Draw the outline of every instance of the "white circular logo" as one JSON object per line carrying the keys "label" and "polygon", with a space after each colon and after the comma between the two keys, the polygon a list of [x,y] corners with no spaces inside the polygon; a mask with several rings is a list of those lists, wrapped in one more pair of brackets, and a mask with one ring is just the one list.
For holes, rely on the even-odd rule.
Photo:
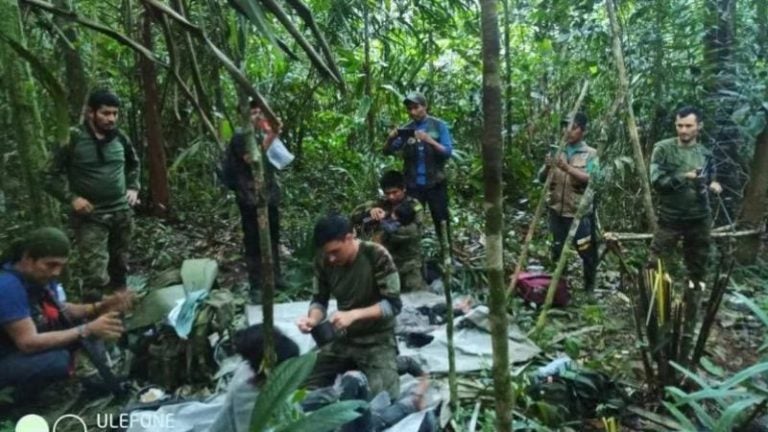
{"label": "white circular logo", "polygon": [[15,432],[49,432],[49,426],[46,420],[41,416],[34,414],[29,414],[21,418],[17,423],[15,428]]}
{"label": "white circular logo", "polygon": [[83,419],[76,415],[72,414],[67,414],[58,418],[54,424],[53,423],[53,428],[51,432],[57,432],[57,427],[61,421],[70,418],[75,419],[72,421],[66,423],[70,424],[74,422],[79,422],[82,427],[83,432],[88,432],[87,425]]}

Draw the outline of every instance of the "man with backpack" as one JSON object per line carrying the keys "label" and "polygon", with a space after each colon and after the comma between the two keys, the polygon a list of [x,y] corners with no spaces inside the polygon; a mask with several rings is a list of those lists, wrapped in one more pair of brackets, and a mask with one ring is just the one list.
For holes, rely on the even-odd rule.
{"label": "man with backpack", "polygon": [[[247,144],[244,133],[239,132],[232,137],[222,166],[222,180],[229,189],[235,192],[236,201],[241,215],[241,223],[243,231],[246,263],[248,269],[251,299],[252,302],[259,304],[261,300],[262,272],[262,262],[259,230],[257,220],[259,203],[255,188],[255,179],[252,168],[253,156]],[[264,156],[263,164],[268,213],[275,283],[281,284],[281,275],[279,259],[279,209],[280,192],[274,169]],[[273,130],[265,118],[256,101],[252,100],[250,104],[250,118],[255,131],[264,133],[261,142],[262,155],[266,152],[279,136],[280,130]]]}
{"label": "man with backpack", "polygon": [[116,127],[121,103],[117,95],[106,89],[96,89],[89,95],[85,122],[71,129],[69,142],[55,152],[45,174],[45,185],[48,192],[64,204],[71,207],[72,221],[75,231],[84,281],[84,298],[92,300],[100,298],[106,291],[126,289],[127,263],[133,225],[131,208],[139,202],[138,196],[140,172],[139,159],[128,137]]}
{"label": "man with backpack", "polygon": [[[401,151],[404,163],[404,171],[408,195],[428,205],[437,233],[440,233],[442,222],[449,222],[447,183],[444,168],[452,153],[453,145],[451,134],[445,122],[427,114],[427,100],[421,93],[413,92],[406,96],[403,102],[412,121],[399,129],[393,129],[389,134],[383,151],[387,156]],[[447,234],[450,242],[450,228]]]}

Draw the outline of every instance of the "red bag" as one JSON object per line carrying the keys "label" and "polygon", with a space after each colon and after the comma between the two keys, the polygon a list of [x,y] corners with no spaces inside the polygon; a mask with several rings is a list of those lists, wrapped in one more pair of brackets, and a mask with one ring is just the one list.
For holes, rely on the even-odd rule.
{"label": "red bag", "polygon": [[[516,290],[519,296],[523,298],[528,303],[534,303],[540,306],[545,303],[546,295],[547,291],[552,279],[551,276],[545,273],[532,273],[524,272],[519,274],[516,286]],[[563,307],[567,306],[571,298],[569,287],[565,280],[562,277],[557,284],[552,306],[559,307]]]}

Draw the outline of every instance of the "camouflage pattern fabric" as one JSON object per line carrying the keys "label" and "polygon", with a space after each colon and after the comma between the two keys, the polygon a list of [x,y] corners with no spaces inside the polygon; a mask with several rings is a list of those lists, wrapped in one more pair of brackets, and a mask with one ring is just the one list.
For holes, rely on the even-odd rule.
{"label": "camouflage pattern fabric", "polygon": [[320,350],[314,370],[306,382],[307,388],[316,389],[333,385],[337,376],[351,370],[357,370],[363,373],[367,377],[371,392],[374,395],[386,390],[392,400],[399,396],[399,379],[396,362],[397,350],[394,334],[386,334],[378,341],[370,343],[357,343],[343,337],[327,345]]}
{"label": "camouflage pattern fabric", "polygon": [[687,221],[679,223],[660,222],[651,245],[651,253],[648,265],[655,268],[658,258],[662,259],[666,263],[671,263],[671,255],[677,248],[678,241],[682,239],[683,247],[683,256],[689,279],[693,281],[705,281],[710,257],[711,241],[710,233],[711,227],[711,218],[706,218],[699,221]]}
{"label": "camouflage pattern fabric", "polygon": [[126,210],[111,213],[84,215],[77,215],[73,217],[78,249],[80,254],[80,270],[83,276],[85,299],[99,299],[110,288],[121,288],[125,286],[128,267],[127,261],[133,227],[132,210]]}
{"label": "camouflage pattern fabric", "polygon": [[[322,253],[318,254],[315,264],[315,274],[313,284],[313,298],[311,308],[316,307],[326,311],[331,294],[337,301],[338,309],[342,311],[368,307],[378,303],[385,299],[398,308],[394,312],[399,313],[400,297],[400,282],[395,265],[390,254],[383,246],[370,242],[360,241],[358,255],[350,265],[340,266],[331,266],[327,264]],[[356,343],[366,344],[394,335],[395,317],[391,316],[375,320],[354,322],[347,330],[347,336]]]}

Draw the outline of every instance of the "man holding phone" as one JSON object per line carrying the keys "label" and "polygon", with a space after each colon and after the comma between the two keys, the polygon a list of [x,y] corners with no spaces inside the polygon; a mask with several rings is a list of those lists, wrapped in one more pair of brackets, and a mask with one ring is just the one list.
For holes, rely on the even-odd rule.
{"label": "man holding phone", "polygon": [[658,258],[669,258],[681,238],[683,243],[683,255],[689,279],[695,283],[701,282],[706,278],[711,246],[710,232],[711,228],[711,213],[708,193],[720,194],[723,188],[716,179],[715,164],[711,163],[711,152],[697,140],[703,124],[701,111],[693,107],[683,107],[676,114],[675,125],[678,136],[655,143],[652,153],[650,167],[650,181],[657,198],[658,229],[654,234],[648,266],[655,266]]}
{"label": "man holding phone", "polygon": [[[553,263],[558,261],[567,236],[581,200],[592,175],[597,171],[597,151],[585,143],[583,139],[587,124],[587,116],[583,113],[576,113],[573,119],[566,118],[561,121],[561,126],[566,134],[567,144],[563,152],[548,154],[544,165],[539,172],[539,180],[543,182],[551,172],[552,180],[548,191],[549,225],[553,237],[551,256]],[[587,291],[591,291],[595,288],[598,259],[596,225],[594,214],[594,203],[590,203],[590,209],[581,219],[574,238],[574,247],[583,261],[584,286]],[[554,146],[556,151],[560,147]]]}
{"label": "man holding phone", "polygon": [[[417,199],[423,204],[428,205],[437,232],[440,232],[441,222],[449,222],[447,184],[445,172],[445,164],[451,157],[453,145],[450,132],[445,122],[427,114],[427,100],[421,93],[413,92],[407,95],[403,102],[412,121],[400,128],[391,130],[384,147],[384,152],[387,156],[401,151],[404,162],[404,172],[408,195]],[[450,241],[450,228],[447,234]]]}

